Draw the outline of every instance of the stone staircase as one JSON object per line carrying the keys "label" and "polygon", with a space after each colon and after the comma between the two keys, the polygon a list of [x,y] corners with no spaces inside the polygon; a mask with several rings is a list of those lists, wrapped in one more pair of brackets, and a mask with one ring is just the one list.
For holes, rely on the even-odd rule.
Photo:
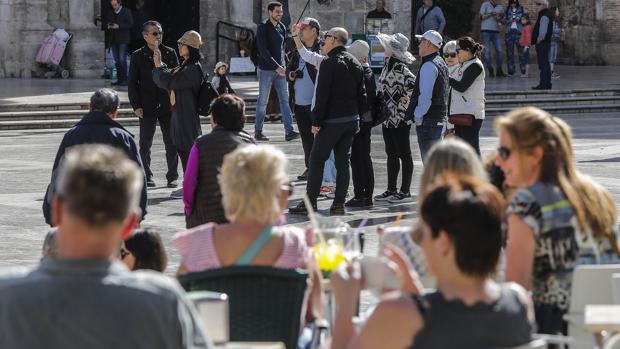
{"label": "stone staircase", "polygon": [[[503,114],[515,108],[527,106],[536,106],[544,109],[558,116],[567,115],[582,115],[587,118],[588,114],[617,113],[620,118],[620,88],[616,89],[592,89],[570,90],[534,91],[507,91],[487,92],[486,112],[488,116],[495,116]],[[51,129],[65,129],[74,125],[87,111],[89,105],[82,103],[65,103],[61,104],[24,104],[0,105],[0,130]],[[138,118],[134,115],[130,106],[126,101],[121,104],[117,121],[126,126],[133,126],[138,125]],[[249,122],[253,122],[256,105],[256,97],[246,99],[246,112]],[[209,123],[208,117],[201,117],[201,123]]]}

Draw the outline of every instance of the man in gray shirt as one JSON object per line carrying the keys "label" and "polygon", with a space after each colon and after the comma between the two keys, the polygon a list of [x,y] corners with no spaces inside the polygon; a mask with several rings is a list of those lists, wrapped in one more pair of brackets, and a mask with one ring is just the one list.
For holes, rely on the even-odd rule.
{"label": "man in gray shirt", "polygon": [[[502,58],[503,54],[502,47],[502,42],[500,32],[501,19],[504,17],[504,8],[498,4],[496,0],[488,0],[483,3],[480,8],[481,30],[481,37],[484,47],[484,63],[489,71],[489,76],[505,77],[502,68]],[[491,60],[491,44],[495,47],[496,59],[496,71],[493,67]]]}
{"label": "man in gray shirt", "polygon": [[81,145],[73,147],[67,152],[59,173],[56,195],[52,204],[52,218],[56,227],[56,257],[45,258],[39,267],[31,271],[22,268],[0,270],[0,348],[95,349],[212,348],[204,331],[199,317],[176,280],[151,272],[131,272],[120,262],[116,260],[123,237],[127,236],[137,224],[140,216],[138,203],[144,175],[139,167],[121,151],[106,145]]}
{"label": "man in gray shirt", "polygon": [[434,4],[433,0],[424,0],[423,4],[420,8],[417,13],[416,19],[415,34],[418,35],[422,35],[429,30],[433,30],[443,34],[446,25],[446,21],[443,12],[440,7]]}

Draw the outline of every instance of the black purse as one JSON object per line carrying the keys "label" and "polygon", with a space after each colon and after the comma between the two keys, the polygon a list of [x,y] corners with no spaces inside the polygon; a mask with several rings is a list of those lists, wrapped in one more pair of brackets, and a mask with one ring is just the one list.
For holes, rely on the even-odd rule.
{"label": "black purse", "polygon": [[381,92],[379,92],[375,100],[375,103],[372,109],[373,117],[373,127],[381,124],[387,120],[391,114],[389,110],[385,101],[384,94]]}

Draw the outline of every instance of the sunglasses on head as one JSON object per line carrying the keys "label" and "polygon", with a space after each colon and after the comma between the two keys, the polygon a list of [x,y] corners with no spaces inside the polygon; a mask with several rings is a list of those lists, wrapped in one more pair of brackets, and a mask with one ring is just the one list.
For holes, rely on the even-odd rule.
{"label": "sunglasses on head", "polygon": [[444,58],[455,58],[457,57],[457,53],[444,53]]}
{"label": "sunglasses on head", "polygon": [[505,161],[506,160],[511,156],[512,151],[511,149],[504,146],[500,146],[497,150],[499,158]]}

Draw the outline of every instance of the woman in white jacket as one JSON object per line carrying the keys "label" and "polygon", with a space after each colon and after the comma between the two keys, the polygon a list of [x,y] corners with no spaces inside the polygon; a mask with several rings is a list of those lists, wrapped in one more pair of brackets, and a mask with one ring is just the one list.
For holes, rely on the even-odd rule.
{"label": "woman in white jacket", "polygon": [[480,154],[479,141],[479,132],[485,116],[485,74],[482,61],[478,57],[482,51],[483,46],[470,37],[465,36],[457,39],[457,55],[460,63],[460,67],[453,71],[450,77],[450,82],[451,92],[449,115],[450,122],[454,124],[455,134],[467,142]]}

